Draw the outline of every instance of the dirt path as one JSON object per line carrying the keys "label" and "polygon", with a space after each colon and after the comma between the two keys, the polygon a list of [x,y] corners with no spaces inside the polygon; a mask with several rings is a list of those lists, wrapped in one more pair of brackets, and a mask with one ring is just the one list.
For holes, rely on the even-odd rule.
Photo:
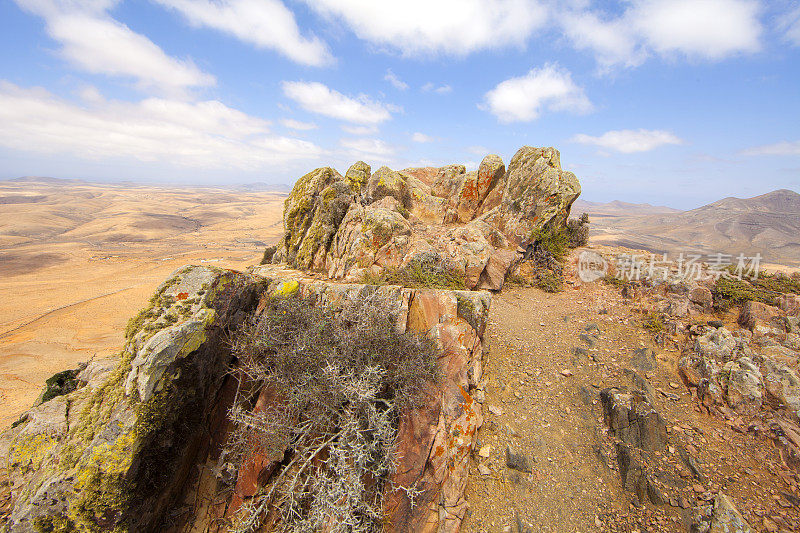
{"label": "dirt path", "polygon": [[[722,490],[732,497],[751,524],[760,524],[764,515],[780,516],[789,525],[800,516],[798,509],[783,509],[775,505],[776,495],[798,489],[790,483],[774,447],[766,437],[736,432],[723,422],[698,412],[688,391],[679,382],[676,371],[678,352],[656,347],[651,334],[636,324],[636,315],[616,291],[599,283],[555,294],[548,294],[535,289],[507,289],[494,297],[488,331],[490,350],[485,368],[484,425],[479,434],[467,488],[469,507],[462,532],[533,532],[648,531],[685,532],[690,507]],[[679,465],[682,450],[690,450],[702,473],[695,479],[690,474],[678,484],[672,504],[638,507],[623,489],[610,436],[605,427],[599,393],[604,387],[630,386],[634,371],[653,387],[656,407],[667,421],[670,448],[662,458],[663,464]],[[530,473],[507,466],[507,447],[529,459]],[[651,354],[649,361],[639,361],[642,347]]]}

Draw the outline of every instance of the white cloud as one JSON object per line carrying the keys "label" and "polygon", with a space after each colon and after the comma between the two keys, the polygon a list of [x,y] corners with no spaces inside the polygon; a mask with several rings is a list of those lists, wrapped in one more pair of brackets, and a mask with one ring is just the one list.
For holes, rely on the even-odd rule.
{"label": "white cloud", "polygon": [[485,95],[486,108],[504,123],[519,121],[526,122],[536,120],[544,109],[551,111],[568,111],[576,113],[585,113],[591,111],[593,107],[582,89],[575,84],[569,72],[554,65],[548,64],[539,69],[532,69],[527,75],[503,81]]}
{"label": "white cloud", "polygon": [[609,131],[598,137],[581,134],[574,136],[571,141],[583,144],[589,144],[623,153],[632,153],[649,151],[664,145],[674,145],[683,144],[682,140],[670,132],[659,130],[640,130],[625,130]]}
{"label": "white cloud", "polygon": [[511,46],[523,46],[534,31],[542,27],[547,18],[546,9],[536,0],[385,0],[380,1],[358,0],[305,0],[309,7],[322,14],[344,22],[360,38],[376,45],[397,51],[407,56],[445,55],[462,56],[481,50]]}
{"label": "white cloud", "polygon": [[279,0],[154,0],[160,4],[177,11],[194,27],[205,27],[212,28],[231,35],[258,48],[275,50],[296,63],[313,66],[322,66],[335,62],[326,44],[315,36],[304,37],[301,33],[293,13]]}
{"label": "white cloud", "polygon": [[362,126],[342,125],[341,129],[346,132],[353,135],[360,136],[375,135],[379,130],[377,126]]}
{"label": "white cloud", "polygon": [[16,150],[50,154],[65,154],[91,160],[106,160],[119,158],[144,161],[163,161],[185,167],[254,170],[287,163],[291,161],[315,159],[322,154],[322,150],[310,142],[269,134],[269,122],[232,109],[217,101],[186,102],[152,97],[135,103],[96,98],[84,107],[63,100],[40,88],[24,88],[0,80],[0,145]]}
{"label": "white cloud", "polygon": [[397,107],[373,101],[365,95],[360,95],[355,98],[348,97],[318,82],[289,82],[283,81],[282,86],[285,95],[296,102],[305,110],[355,124],[374,125],[390,119],[392,111],[398,111]]}
{"label": "white cloud", "polygon": [[800,5],[793,10],[785,14],[779,19],[778,26],[780,30],[784,33],[784,37],[790,42],[797,46],[800,46]]}
{"label": "white cloud", "polygon": [[317,124],[313,123],[304,122],[292,119],[283,119],[279,122],[284,126],[290,129],[301,131],[313,130],[318,128]]}
{"label": "white cloud", "polygon": [[603,69],[615,65],[638,66],[650,55],[657,54],[668,57],[679,56],[709,60],[719,60],[737,53],[751,53],[760,50],[762,29],[759,18],[761,7],[757,0],[631,0],[623,13],[615,17],[588,10],[564,10],[557,16],[563,31],[576,48],[593,50]]}
{"label": "white cloud", "polygon": [[484,156],[490,153],[488,148],[478,145],[474,145],[476,146],[471,146],[467,148],[467,151],[474,155],[483,156]]}
{"label": "white cloud", "polygon": [[397,89],[403,91],[407,90],[409,87],[409,85],[401,80],[391,69],[387,69],[386,74],[384,77],[384,80],[389,82]]}
{"label": "white cloud", "polygon": [[773,155],[783,156],[781,155],[795,156],[800,155],[800,140],[795,142],[785,141],[773,144],[759,146],[746,149],[741,152],[744,155],[752,156]]}
{"label": "white cloud", "polygon": [[433,82],[429,82],[424,85],[420,88],[424,92],[434,92],[438,94],[447,94],[453,91],[452,86],[445,84],[437,87]]}
{"label": "white cloud", "polygon": [[341,139],[340,144],[345,148],[349,149],[351,154],[356,157],[363,158],[379,158],[393,155],[397,151],[396,148],[379,139],[365,138],[359,138],[355,139]]}
{"label": "white cloud", "polygon": [[142,90],[154,88],[171,93],[179,93],[190,87],[207,86],[216,84],[215,77],[203,72],[190,61],[171,57],[146,37],[133,31],[125,25],[113,19],[105,12],[117,2],[100,0],[85,2],[73,2],[69,0],[16,0],[20,7],[44,18],[48,35],[63,45],[59,53],[74,66],[87,72],[135,79]]}
{"label": "white cloud", "polygon": [[415,132],[412,136],[412,141],[418,143],[427,143],[434,142],[435,138],[427,135],[420,132]]}

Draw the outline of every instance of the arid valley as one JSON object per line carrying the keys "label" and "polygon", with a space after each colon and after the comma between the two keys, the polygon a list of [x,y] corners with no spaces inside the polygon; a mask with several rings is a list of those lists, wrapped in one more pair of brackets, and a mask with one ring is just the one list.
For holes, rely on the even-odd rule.
{"label": "arid valley", "polygon": [[45,380],[56,372],[96,357],[111,356],[122,347],[126,321],[146,304],[155,288],[177,268],[192,263],[239,269],[259,262],[265,246],[280,237],[284,194],[264,192],[241,192],[219,189],[118,186],[48,180],[27,179],[0,183],[0,424],[6,427],[34,402]]}

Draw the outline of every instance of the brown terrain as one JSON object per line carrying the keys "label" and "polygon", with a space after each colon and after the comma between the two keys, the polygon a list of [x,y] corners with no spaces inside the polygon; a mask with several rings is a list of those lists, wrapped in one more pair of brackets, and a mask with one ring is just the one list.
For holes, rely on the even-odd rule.
{"label": "brown terrain", "polygon": [[800,193],[783,189],[747,199],[726,198],[689,211],[680,211],[666,207],[616,202],[605,204],[577,201],[573,207],[573,212],[588,212],[592,217],[592,242],[599,244],[618,245],[659,254],[666,252],[674,258],[680,253],[713,254],[720,253],[736,255],[743,253],[749,256],[760,253],[766,262],[800,267]]}
{"label": "brown terrain", "polygon": [[7,426],[34,402],[46,377],[94,357],[111,354],[121,349],[126,321],[145,305],[158,284],[177,268],[192,262],[237,269],[259,262],[266,242],[276,241],[280,234],[284,194],[267,192],[236,192],[220,189],[119,186],[27,178],[23,180],[0,182],[0,425]]}
{"label": "brown terrain", "polygon": [[[708,302],[695,298],[711,291],[695,283],[665,283],[645,296],[629,285],[623,290],[603,282],[580,283],[575,274],[578,248],[567,262],[565,291],[553,294],[510,284],[494,294],[484,341],[490,343],[483,360],[483,377],[473,391],[484,421],[469,459],[462,532],[688,531],[694,510],[727,495],[756,531],[800,531],[800,480],[785,456],[792,443],[779,447],[788,437],[773,429],[790,416],[772,404],[733,404],[732,393],[712,403],[691,380],[687,359],[696,343],[725,328],[705,324],[717,318],[739,336],[738,309],[714,314]],[[0,424],[7,426],[34,403],[46,377],[81,362],[115,353],[123,346],[125,325],[163,279],[183,264],[202,263],[240,270],[259,262],[264,246],[280,239],[285,195],[266,192],[117,186],[25,180],[0,183],[0,409]],[[778,250],[772,261],[796,259],[799,204],[792,191],[780,191],[749,200],[728,199],[688,212],[625,204],[573,205],[573,215],[587,210],[592,216],[592,249],[609,258],[627,249],[604,246],[603,242],[651,250],[693,242],[731,253],[758,245]],[[606,400],[613,389],[645,391],[644,407],[658,414],[647,431],[665,431],[662,442],[624,440],[625,427],[610,431]],[[754,361],[780,340],[789,352],[790,338],[775,327],[788,311],[770,307],[774,315],[748,327],[753,337],[769,338],[762,346],[753,341]],[[629,450],[633,458],[621,480],[620,450]],[[645,328],[654,312],[667,318],[660,328]],[[710,376],[725,380],[737,367]],[[207,473],[200,467],[197,494]]]}

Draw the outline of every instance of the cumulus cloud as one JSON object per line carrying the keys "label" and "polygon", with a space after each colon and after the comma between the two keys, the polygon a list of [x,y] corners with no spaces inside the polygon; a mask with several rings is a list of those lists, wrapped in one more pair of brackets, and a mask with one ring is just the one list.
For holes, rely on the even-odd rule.
{"label": "cumulus cloud", "polygon": [[562,10],[557,17],[564,33],[577,49],[587,49],[594,52],[599,63],[605,68],[615,65],[634,66],[641,64],[648,56],[656,54],[667,57],[678,56],[708,60],[719,60],[737,53],[753,53],[761,48],[762,25],[759,19],[761,7],[757,0],[631,0],[622,14],[611,16],[591,10]]}
{"label": "cumulus cloud", "polygon": [[532,121],[538,118],[543,110],[556,111],[568,111],[576,113],[588,113],[594,108],[582,89],[575,84],[569,72],[554,65],[548,64],[541,68],[532,70],[524,76],[513,78],[503,81],[485,95],[485,105],[481,106],[491,112],[503,123]]}
{"label": "cumulus cloud", "polygon": [[156,2],[181,14],[192,26],[211,28],[233,36],[242,41],[258,48],[274,50],[296,63],[313,66],[321,66],[331,64],[334,60],[326,44],[315,36],[302,36],[293,13],[279,0],[155,0]]}
{"label": "cumulus cloud", "polygon": [[305,110],[355,124],[375,125],[390,119],[392,111],[398,111],[396,107],[371,100],[365,94],[354,98],[346,96],[318,82],[293,82],[283,81],[282,86],[285,95],[296,102]]}
{"label": "cumulus cloud", "polygon": [[379,139],[367,138],[358,138],[354,139],[340,139],[341,146],[349,150],[354,157],[361,158],[379,158],[393,155],[397,151],[396,148]]}
{"label": "cumulus cloud", "polygon": [[40,88],[25,88],[0,80],[0,145],[16,150],[50,154],[66,154],[90,160],[129,159],[144,161],[166,161],[181,166],[198,168],[256,170],[300,160],[316,159],[323,151],[311,142],[269,134],[269,122],[229,107],[217,101],[186,102],[159,98],[150,98],[134,103],[95,98],[84,106],[63,100]]}
{"label": "cumulus cloud", "polygon": [[386,73],[383,80],[390,82],[396,89],[403,91],[407,90],[409,87],[409,85],[401,80],[391,69],[387,69]]}
{"label": "cumulus cloud", "polygon": [[110,17],[106,12],[117,2],[99,0],[80,2],[65,0],[16,0],[21,8],[44,19],[48,35],[61,44],[60,55],[77,68],[92,73],[135,79],[141,89],[156,89],[171,93],[179,93],[187,88],[214,85],[216,81],[214,77],[202,71],[189,60],[179,59],[168,56],[162,49],[146,37],[133,31],[127,26]]}
{"label": "cumulus cloud", "polygon": [[318,128],[317,124],[313,123],[304,122],[292,119],[283,119],[279,122],[284,126],[290,129],[301,131],[313,130]]}
{"label": "cumulus cloud", "polygon": [[379,2],[360,0],[305,0],[309,7],[321,14],[342,22],[360,38],[373,44],[409,56],[443,55],[462,56],[481,50],[513,46],[523,46],[534,31],[542,27],[547,17],[546,9],[536,0],[419,0],[384,0]]}
{"label": "cumulus cloud", "polygon": [[798,141],[785,141],[773,144],[763,145],[749,148],[740,152],[744,155],[752,156],[775,155],[782,156],[786,155],[791,156],[795,156],[800,155],[800,140]]}
{"label": "cumulus cloud", "polygon": [[572,142],[594,145],[622,153],[633,153],[649,151],[664,145],[674,145],[683,144],[683,140],[668,131],[638,129],[640,130],[625,130],[609,131],[600,136],[592,136],[584,134],[578,134],[572,138]]}

